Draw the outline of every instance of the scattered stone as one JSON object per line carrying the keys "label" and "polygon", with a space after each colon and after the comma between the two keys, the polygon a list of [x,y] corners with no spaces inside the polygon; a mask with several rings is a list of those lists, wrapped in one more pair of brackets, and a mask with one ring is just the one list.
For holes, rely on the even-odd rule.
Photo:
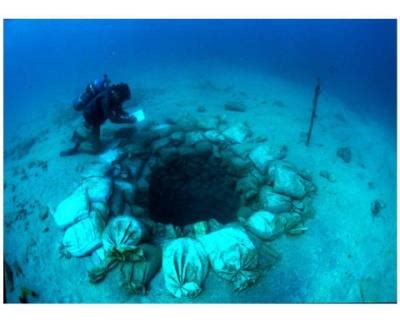
{"label": "scattered stone", "polygon": [[273,102],[273,106],[280,107],[278,108],[283,108],[285,107],[285,103],[281,100],[274,100]]}
{"label": "scattered stone", "polygon": [[197,107],[197,112],[202,113],[206,112],[206,108],[203,106],[201,105]]}
{"label": "scattered stone", "polygon": [[371,204],[371,212],[373,216],[378,216],[382,209],[386,208],[386,202],[385,204],[382,200],[376,199]]}
{"label": "scattered stone", "polygon": [[320,176],[326,179],[330,182],[332,183],[336,181],[336,178],[329,172],[325,170],[321,170],[320,172]]}
{"label": "scattered stone", "polygon": [[348,147],[342,147],[337,150],[337,156],[342,159],[345,163],[350,163],[352,159],[352,153],[350,148]]}
{"label": "scattered stone", "polygon": [[226,102],[224,105],[225,110],[239,112],[245,112],[246,110],[246,108],[243,102],[233,101],[229,101],[231,102]]}
{"label": "scattered stone", "polygon": [[276,214],[284,213],[290,211],[292,206],[291,198],[281,194],[276,193],[272,191],[271,187],[267,186],[263,186],[260,191],[259,196],[259,201],[260,205],[263,209]]}
{"label": "scattered stone", "polygon": [[246,139],[250,137],[252,133],[248,126],[242,123],[241,124],[230,127],[221,133],[227,138],[227,139],[233,143],[243,143]]}
{"label": "scattered stone", "polygon": [[48,218],[49,210],[47,206],[45,206],[41,205],[41,207],[40,205],[37,212],[38,214],[38,216],[40,220],[44,220]]}

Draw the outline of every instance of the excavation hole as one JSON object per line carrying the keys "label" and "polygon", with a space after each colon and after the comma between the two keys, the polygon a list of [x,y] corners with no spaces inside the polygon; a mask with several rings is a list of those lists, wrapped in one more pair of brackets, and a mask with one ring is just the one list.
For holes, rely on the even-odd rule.
{"label": "excavation hole", "polygon": [[212,158],[207,161],[200,157],[184,157],[170,162],[154,170],[151,176],[149,191],[149,210],[151,218],[158,222],[180,226],[184,226],[199,221],[213,218],[224,224],[235,220],[237,211],[240,206],[240,198],[239,194],[235,192],[236,179],[227,173],[221,165],[220,161]]}

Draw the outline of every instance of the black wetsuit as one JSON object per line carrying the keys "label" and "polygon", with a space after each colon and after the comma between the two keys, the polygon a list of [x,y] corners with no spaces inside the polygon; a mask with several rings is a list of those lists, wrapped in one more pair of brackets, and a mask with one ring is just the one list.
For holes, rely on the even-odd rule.
{"label": "black wetsuit", "polygon": [[108,119],[114,123],[132,123],[133,121],[129,116],[127,112],[122,109],[122,104],[112,93],[112,89],[106,89],[95,97],[84,107],[83,111],[83,115],[86,122],[91,126],[95,127],[99,127]]}
{"label": "black wetsuit", "polygon": [[75,131],[72,140],[75,144],[72,148],[62,151],[59,155],[64,156],[71,155],[77,153],[83,141],[92,141],[96,147],[93,152],[99,149],[100,141],[100,126],[108,119],[114,123],[133,123],[137,120],[122,109],[122,105],[123,101],[120,100],[118,96],[114,93],[112,88],[107,88],[97,95],[83,107],[82,111],[85,122],[84,127],[91,133],[86,137],[81,135]]}

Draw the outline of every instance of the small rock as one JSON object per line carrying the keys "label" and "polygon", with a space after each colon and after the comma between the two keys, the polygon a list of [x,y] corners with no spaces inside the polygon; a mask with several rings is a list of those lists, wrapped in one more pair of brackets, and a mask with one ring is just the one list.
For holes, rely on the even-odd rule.
{"label": "small rock", "polygon": [[342,159],[345,163],[350,163],[352,159],[352,153],[350,148],[348,147],[342,147],[337,150],[337,156]]}
{"label": "small rock", "polygon": [[371,190],[375,189],[375,185],[374,182],[370,181],[368,183],[368,188]]}
{"label": "small rock", "polygon": [[383,201],[376,199],[378,200],[374,200],[371,204],[371,212],[373,216],[378,216],[380,212],[380,211],[386,207],[386,205]]}
{"label": "small rock", "polygon": [[244,103],[235,101],[230,101],[232,102],[226,102],[224,105],[225,110],[239,112],[244,112],[246,111],[246,107],[245,107]]}
{"label": "small rock", "polygon": [[320,176],[326,179],[330,182],[332,183],[336,181],[336,178],[329,172],[325,170],[321,170],[320,172]]}
{"label": "small rock", "polygon": [[39,206],[38,212],[38,216],[40,220],[44,220],[48,218],[49,212],[49,210],[47,206]]}
{"label": "small rock", "polygon": [[197,112],[202,113],[206,112],[206,108],[205,107],[201,105],[202,106],[198,106],[197,108]]}

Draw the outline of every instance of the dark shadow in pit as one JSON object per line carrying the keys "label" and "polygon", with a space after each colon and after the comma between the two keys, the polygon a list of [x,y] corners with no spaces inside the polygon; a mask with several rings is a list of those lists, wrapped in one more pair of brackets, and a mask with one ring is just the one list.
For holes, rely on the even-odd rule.
{"label": "dark shadow in pit", "polygon": [[152,220],[166,224],[170,223],[177,226],[182,226],[204,220],[208,220],[213,218],[224,224],[235,220],[237,211],[240,206],[240,196],[235,191],[235,187],[236,179],[227,173],[220,164],[220,161],[212,159],[206,160],[200,157],[183,157],[170,162],[154,170],[150,179],[149,200],[149,209]]}

